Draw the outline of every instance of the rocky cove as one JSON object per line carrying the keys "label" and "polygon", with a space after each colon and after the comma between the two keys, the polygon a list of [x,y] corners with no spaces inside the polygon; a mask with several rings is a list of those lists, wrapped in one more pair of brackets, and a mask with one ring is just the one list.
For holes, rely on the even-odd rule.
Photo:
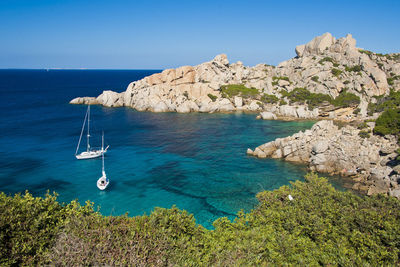
{"label": "rocky cove", "polygon": [[[375,127],[375,121],[383,111],[372,107],[394,92],[400,91],[400,54],[388,54],[384,55],[361,49],[356,47],[356,41],[350,34],[337,40],[329,33],[325,33],[306,44],[297,46],[295,50],[297,56],[274,66],[259,64],[253,67],[244,66],[240,61],[230,64],[225,54],[218,55],[212,60],[193,67],[185,66],[175,69],[168,69],[129,84],[125,92],[105,91],[97,97],[79,97],[72,100],[70,104],[98,104],[110,107],[128,106],[139,111],[192,113],[193,112],[259,112],[262,119],[314,119],[321,120],[309,130],[302,132],[261,145],[253,150],[248,148],[247,154],[261,158],[272,157],[305,164],[314,171],[340,174],[351,177],[354,182],[353,189],[368,194],[384,193],[400,198],[400,167],[398,157],[399,144],[395,134],[379,135],[371,134]],[[346,125],[335,125],[334,121],[346,122]]]}

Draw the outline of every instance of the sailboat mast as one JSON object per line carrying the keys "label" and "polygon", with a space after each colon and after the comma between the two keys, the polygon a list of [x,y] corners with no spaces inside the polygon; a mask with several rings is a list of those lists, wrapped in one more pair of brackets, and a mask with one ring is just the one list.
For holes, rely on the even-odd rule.
{"label": "sailboat mast", "polygon": [[90,127],[90,103],[88,106],[88,122],[87,137],[87,152],[91,151],[90,150],[90,141],[89,143],[90,135],[89,129]]}
{"label": "sailboat mast", "polygon": [[103,151],[104,147],[104,131],[102,134],[102,149],[101,147],[102,155],[102,172],[103,176],[105,174],[104,165],[104,149]]}
{"label": "sailboat mast", "polygon": [[76,155],[77,155],[80,145],[80,144],[83,134],[86,123],[86,121],[88,114],[88,109],[85,115],[84,122],[85,123],[83,123],[79,139],[75,154]]}

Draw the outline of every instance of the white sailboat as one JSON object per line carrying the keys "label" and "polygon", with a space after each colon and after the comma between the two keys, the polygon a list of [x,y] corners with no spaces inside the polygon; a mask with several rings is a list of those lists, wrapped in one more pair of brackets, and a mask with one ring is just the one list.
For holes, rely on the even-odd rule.
{"label": "white sailboat", "polygon": [[[92,149],[90,145],[90,105],[88,105],[88,108],[85,117],[80,136],[75,155],[77,159],[88,159],[100,157],[102,155],[107,152],[108,146],[105,149],[101,148],[101,150]],[[87,120],[87,150],[78,154],[78,152],[80,145],[85,126],[86,122]]]}
{"label": "white sailboat", "polygon": [[[109,183],[109,181],[106,175],[104,165],[104,153],[102,153],[102,175],[97,181],[97,187],[101,190],[105,190],[107,187]],[[104,146],[104,134],[103,132],[102,139],[102,150]]]}

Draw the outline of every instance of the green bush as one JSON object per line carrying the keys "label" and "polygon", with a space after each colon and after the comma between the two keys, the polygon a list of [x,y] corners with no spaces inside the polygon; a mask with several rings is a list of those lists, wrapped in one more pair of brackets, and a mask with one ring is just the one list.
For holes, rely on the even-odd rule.
{"label": "green bush", "polygon": [[373,52],[367,50],[359,49],[359,52],[365,54],[367,54],[369,56],[373,54]]}
{"label": "green bush", "polygon": [[319,81],[319,77],[317,76],[313,76],[311,79],[312,81],[317,82]]}
{"label": "green bush", "polygon": [[365,122],[361,122],[357,127],[357,129],[361,129],[359,130],[363,129],[368,128],[368,126],[366,122],[364,121]]}
{"label": "green bush", "polygon": [[384,135],[388,135],[388,134],[400,136],[400,108],[395,108],[391,109],[391,108],[386,110],[380,115],[376,121],[375,127],[374,128],[374,132],[375,134]]}
{"label": "green bush", "polygon": [[281,76],[277,77],[279,76],[276,76],[272,77],[273,82],[272,83],[273,87],[274,86],[278,85],[279,80],[284,80],[289,82],[290,84],[290,81],[288,77],[284,76]]}
{"label": "green bush", "polygon": [[336,63],[334,59],[330,57],[325,57],[319,61],[319,64],[323,65],[325,61],[326,62],[330,62],[334,64]]}
{"label": "green bush", "polygon": [[354,108],[353,114],[357,115],[357,113],[358,115],[361,110],[360,108],[356,108],[355,110]]}
{"label": "green bush", "polygon": [[279,102],[279,105],[283,106],[281,105],[287,105],[287,102],[283,99],[282,98]]}
{"label": "green bush", "polygon": [[362,69],[361,65],[356,65],[351,67],[345,66],[345,70],[349,72],[360,72]]}
{"label": "green bush", "polygon": [[358,135],[362,138],[365,139],[365,138],[369,138],[370,136],[369,132],[365,131],[360,131]]}
{"label": "green bush", "polygon": [[394,85],[394,81],[397,80],[399,80],[400,79],[400,75],[396,75],[398,76],[394,76],[387,78],[387,81],[388,85],[394,86],[392,85]]}
{"label": "green bush", "polygon": [[234,84],[232,85],[225,85],[221,86],[221,89],[222,95],[230,97],[237,96],[241,96],[245,98],[248,98],[257,96],[259,93],[259,91],[255,88],[248,88],[246,87],[242,84]]}
{"label": "green bush", "polygon": [[332,99],[329,95],[318,93],[319,94],[313,93],[304,88],[296,88],[290,92],[287,92],[283,90],[280,92],[283,96],[288,98],[288,100],[292,103],[307,103],[311,110],[312,109],[320,105],[324,102],[330,102]]}
{"label": "green bush", "polygon": [[213,101],[211,102],[215,102],[217,98],[217,96],[210,94],[206,95]]}
{"label": "green bush", "polygon": [[[93,211],[92,205],[81,206],[74,201],[67,205],[62,205],[56,202],[55,195],[44,198],[34,198],[30,195],[10,197],[0,194],[0,227],[1,265],[20,265],[113,266],[291,266],[314,266],[318,265],[331,266],[398,266],[400,251],[400,200],[382,195],[361,197],[349,192],[336,191],[325,178],[320,178],[314,174],[307,174],[304,182],[298,181],[273,191],[266,191],[256,194],[260,204],[249,213],[239,212],[236,218],[233,222],[224,217],[214,221],[215,230],[208,230],[196,224],[192,215],[173,207],[169,209],[157,208],[148,216],[103,216]],[[289,200],[288,195],[293,196],[293,200]]]}
{"label": "green bush", "polygon": [[278,97],[277,97],[274,95],[265,94],[261,96],[261,101],[264,103],[269,103],[273,104],[278,102],[279,101]]}
{"label": "green bush", "polygon": [[65,206],[60,205],[56,200],[56,194],[46,194],[45,198],[35,197],[26,192],[24,195],[18,194],[13,197],[7,196],[3,193],[0,193],[0,265],[41,265],[40,263],[46,260],[46,254],[51,249],[54,244],[55,238],[59,233],[65,223],[78,214],[93,214],[92,203],[88,202],[86,206],[80,206],[75,200]]}
{"label": "green bush", "polygon": [[281,76],[277,77],[279,76],[275,76],[271,79],[274,81],[283,80],[290,82],[289,78],[285,76]]}
{"label": "green bush", "polygon": [[375,96],[376,102],[377,103],[372,103],[370,102],[368,106],[368,114],[371,115],[374,113],[378,112],[382,112],[388,109],[395,109],[400,106],[400,91],[396,92],[392,90],[391,89],[389,96],[383,96],[385,95],[379,96]]}
{"label": "green bush", "polygon": [[332,68],[331,72],[334,76],[339,77],[341,75],[342,71],[338,69],[334,68]]}
{"label": "green bush", "polygon": [[338,107],[354,107],[360,104],[360,97],[352,93],[350,93],[345,90],[344,90],[334,99],[333,99],[331,103],[335,106]]}

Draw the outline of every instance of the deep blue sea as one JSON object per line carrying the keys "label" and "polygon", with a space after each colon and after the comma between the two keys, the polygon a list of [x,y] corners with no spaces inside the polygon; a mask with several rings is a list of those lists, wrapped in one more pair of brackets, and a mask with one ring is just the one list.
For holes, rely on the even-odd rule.
{"label": "deep blue sea", "polygon": [[[82,203],[89,199],[99,206],[102,215],[119,215],[128,212],[130,216],[149,214],[155,206],[169,208],[173,205],[193,213],[197,222],[209,228],[214,220],[222,216],[233,218],[240,209],[249,211],[258,203],[254,195],[263,190],[273,190],[294,180],[301,179],[306,171],[304,167],[277,160],[248,157],[245,152],[248,147],[252,148],[278,137],[283,137],[311,127],[313,122],[288,122],[255,120],[255,114],[186,114],[138,112],[129,108],[108,108],[97,106],[91,107],[91,146],[101,146],[101,131],[105,132],[105,143],[111,146],[105,157],[105,167],[110,184],[106,191],[98,191],[96,181],[101,175],[101,159],[77,160],[74,155],[87,106],[67,104],[71,99],[78,96],[97,96],[104,90],[124,91],[129,83],[159,71],[141,70],[0,70],[0,190],[9,194],[28,190],[36,196],[43,196],[47,190],[58,192],[60,201],[65,202],[77,199]],[[83,138],[83,150],[86,143]]]}

